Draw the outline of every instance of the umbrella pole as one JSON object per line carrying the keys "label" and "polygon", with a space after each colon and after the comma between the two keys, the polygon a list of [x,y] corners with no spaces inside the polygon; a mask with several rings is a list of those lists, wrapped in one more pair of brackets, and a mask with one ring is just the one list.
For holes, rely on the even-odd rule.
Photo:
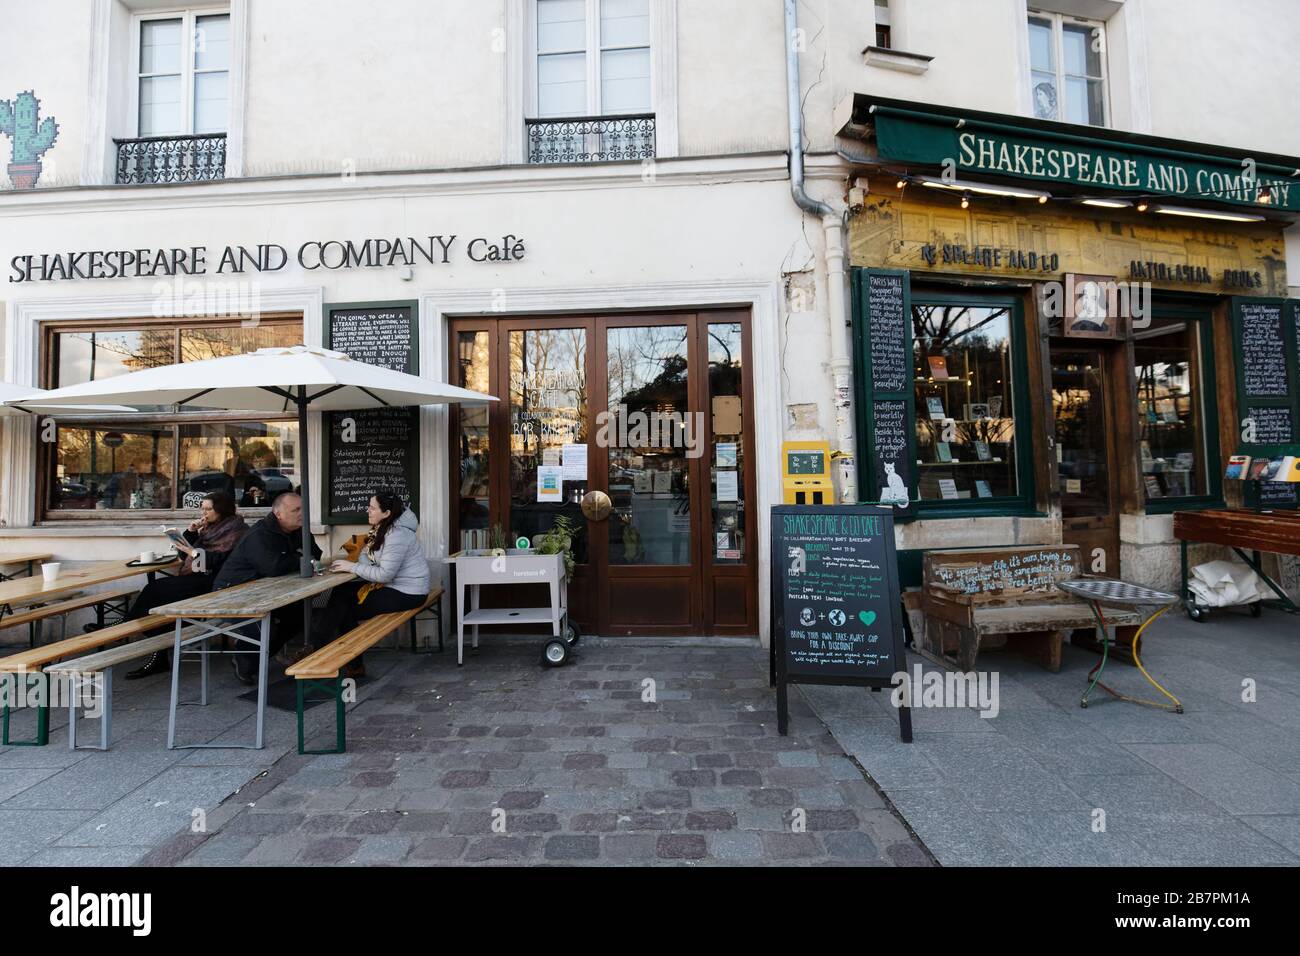
{"label": "umbrella pole", "polygon": [[[300,564],[301,576],[309,579],[314,573],[312,561],[310,518],[310,478],[308,444],[307,404],[304,386],[299,386],[297,400],[299,431],[297,459],[299,463],[302,510],[302,555]],[[312,599],[306,598],[303,602],[303,639],[305,643],[311,641]]]}

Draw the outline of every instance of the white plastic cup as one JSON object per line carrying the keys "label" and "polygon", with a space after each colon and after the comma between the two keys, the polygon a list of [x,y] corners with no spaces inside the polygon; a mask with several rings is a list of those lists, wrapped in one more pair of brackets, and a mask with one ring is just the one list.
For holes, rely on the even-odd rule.
{"label": "white plastic cup", "polygon": [[43,579],[46,584],[52,583],[58,579],[61,568],[61,562],[50,562],[42,564],[42,571]]}
{"label": "white plastic cup", "polygon": [[138,559],[140,564],[148,564],[154,562],[155,558],[155,553],[151,550],[141,551]]}

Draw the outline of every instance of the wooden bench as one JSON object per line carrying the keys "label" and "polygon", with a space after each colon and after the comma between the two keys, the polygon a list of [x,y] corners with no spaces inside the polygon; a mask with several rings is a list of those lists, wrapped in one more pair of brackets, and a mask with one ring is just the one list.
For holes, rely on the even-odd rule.
{"label": "wooden bench", "polygon": [[[298,754],[332,754],[345,752],[345,707],[342,669],[403,624],[410,622],[412,651],[416,649],[415,619],[421,613],[440,602],[444,589],[435,586],[420,607],[404,611],[383,614],[362,622],[346,634],[292,664],[284,673],[296,679],[298,743]],[[324,691],[328,696],[319,699],[333,701],[336,709],[336,747],[331,750],[305,750],[304,725],[304,706],[308,701],[306,694],[312,690]],[[441,620],[438,634],[441,646]]]}
{"label": "wooden bench", "polygon": [[[1075,545],[1021,546],[988,549],[931,551],[924,554],[922,603],[925,619],[924,651],[939,662],[954,656],[961,671],[973,671],[981,650],[1004,647],[1018,651],[1053,672],[1060,672],[1065,635],[1081,630],[1095,635],[1097,623],[1088,605],[1055,587],[1057,581],[1079,577],[1079,548]],[[1116,641],[1130,643],[1143,618],[1134,611],[1108,609],[1105,613],[1107,623],[1116,627]]]}
{"label": "wooden bench", "polygon": [[133,586],[122,586],[78,595],[57,603],[33,606],[24,611],[0,618],[0,627],[6,628],[27,624],[31,625],[29,632],[29,644],[35,646],[35,624],[53,617],[60,617],[62,627],[60,640],[66,639],[67,614],[90,607],[95,607],[97,620],[101,625],[108,610],[124,615],[127,611],[130,599],[140,590]]}
{"label": "wooden bench", "polygon": [[[102,650],[83,657],[46,666],[45,674],[55,677],[65,677],[69,682],[67,697],[69,712],[69,749],[77,750],[76,735],[77,719],[76,710],[80,689],[92,685],[97,675],[103,674],[102,697],[102,711],[100,717],[100,746],[81,748],[107,750],[111,735],[112,673],[114,667],[146,657],[157,652],[169,650],[174,646],[175,631],[152,636],[127,644]],[[193,626],[181,630],[182,639],[198,632],[200,628]]]}
{"label": "wooden bench", "polygon": [[[0,675],[12,674],[15,686],[19,675],[35,674],[39,677],[48,665],[128,639],[169,623],[169,619],[159,615],[147,615],[138,619],[124,622],[84,635],[45,645],[0,658]],[[28,741],[11,741],[9,735],[10,709],[6,700],[3,710],[3,744],[14,746],[45,745],[48,741],[48,703],[43,703],[38,709],[36,738]],[[48,682],[45,689],[48,699]]]}

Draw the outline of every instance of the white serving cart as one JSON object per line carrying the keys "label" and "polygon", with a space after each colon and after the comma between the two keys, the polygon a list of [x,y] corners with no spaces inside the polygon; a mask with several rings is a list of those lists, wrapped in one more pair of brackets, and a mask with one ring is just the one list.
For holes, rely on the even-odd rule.
{"label": "white serving cart", "polygon": [[[463,665],[464,628],[471,626],[472,647],[478,649],[480,626],[499,624],[549,626],[550,632],[542,647],[541,661],[544,666],[556,667],[565,663],[579,638],[578,629],[568,620],[567,597],[567,578],[562,554],[540,554],[531,549],[478,549],[457,552],[445,560],[455,565],[457,596],[457,665]],[[550,606],[511,608],[481,608],[479,591],[483,585],[509,585],[544,584],[549,586]]]}

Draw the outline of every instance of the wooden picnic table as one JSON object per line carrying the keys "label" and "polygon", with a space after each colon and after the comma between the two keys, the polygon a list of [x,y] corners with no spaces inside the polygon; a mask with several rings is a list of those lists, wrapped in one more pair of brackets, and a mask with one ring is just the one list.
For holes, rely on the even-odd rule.
{"label": "wooden picnic table", "polygon": [[[201,704],[206,705],[208,690],[208,657],[215,652],[207,649],[207,642],[214,636],[223,635],[254,646],[258,655],[258,701],[254,750],[263,748],[271,615],[276,610],[311,598],[357,579],[355,574],[329,572],[308,578],[295,574],[261,579],[153,608],[150,612],[172,618],[175,623],[172,662],[172,678],[168,735],[168,749],[178,749],[175,743],[176,718],[179,701],[180,666],[183,649],[198,643],[201,666]],[[188,744],[179,749],[227,747],[249,748],[248,744]],[[250,621],[259,621],[259,637],[252,638],[241,630]],[[237,650],[232,653],[255,653]]]}
{"label": "wooden picnic table", "polygon": [[152,575],[156,572],[177,566],[178,560],[141,567],[130,567],[125,560],[110,560],[93,563],[80,568],[62,570],[57,579],[47,584],[41,576],[10,580],[0,583],[0,607],[13,607],[44,603],[90,586],[103,584],[142,574]]}
{"label": "wooden picnic table", "polygon": [[[0,555],[0,569],[15,564],[25,565],[27,577],[32,577],[37,563],[46,561],[54,556],[50,553],[20,553],[9,555]],[[17,576],[18,572],[7,572],[0,570],[0,581],[2,582],[12,579]]]}

